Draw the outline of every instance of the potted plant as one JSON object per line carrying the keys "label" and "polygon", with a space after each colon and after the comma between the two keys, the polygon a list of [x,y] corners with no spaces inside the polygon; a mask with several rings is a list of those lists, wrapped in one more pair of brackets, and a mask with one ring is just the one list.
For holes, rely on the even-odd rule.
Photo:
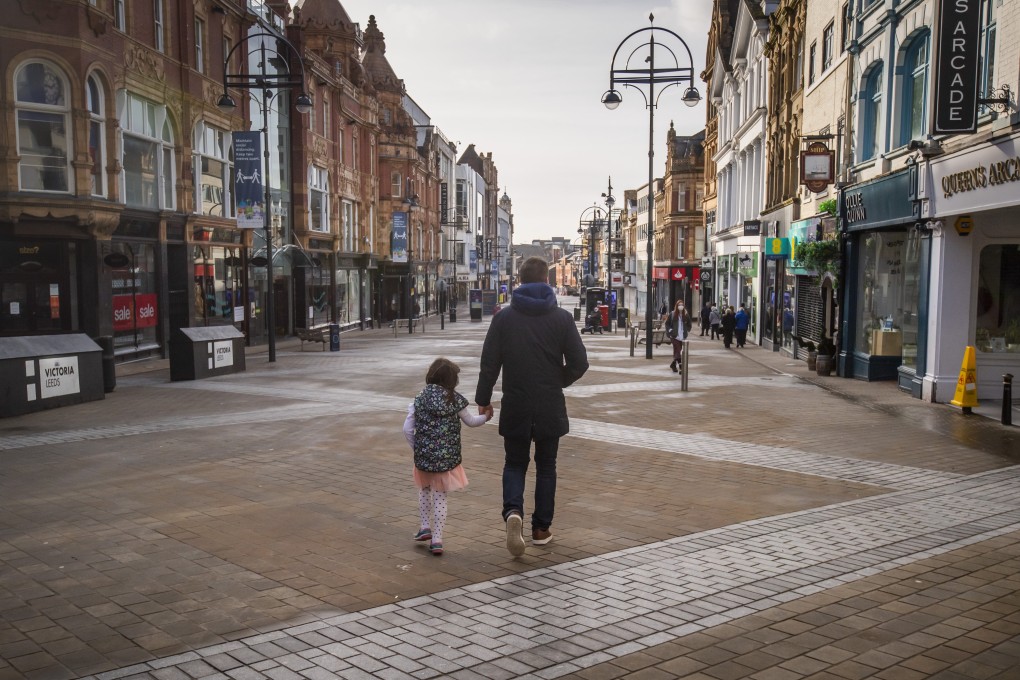
{"label": "potted plant", "polygon": [[812,371],[816,370],[816,362],[818,354],[816,345],[812,340],[806,339],[801,336],[796,335],[792,335],[799,348],[804,349],[807,353],[807,368]]}
{"label": "potted plant", "polygon": [[832,339],[827,336],[823,332],[821,341],[818,344],[818,354],[816,362],[816,374],[822,376],[830,376],[835,362],[835,355],[836,349]]}
{"label": "potted plant", "polygon": [[1020,351],[1020,319],[1013,318],[1005,329],[1005,340],[1008,351]]}

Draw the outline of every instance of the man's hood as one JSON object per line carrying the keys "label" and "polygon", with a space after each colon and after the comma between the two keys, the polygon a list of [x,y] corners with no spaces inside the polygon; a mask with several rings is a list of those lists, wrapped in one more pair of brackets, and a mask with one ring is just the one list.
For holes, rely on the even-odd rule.
{"label": "man's hood", "polygon": [[547,283],[527,283],[519,286],[513,290],[511,305],[513,309],[529,315],[539,315],[544,314],[557,307],[556,293]]}

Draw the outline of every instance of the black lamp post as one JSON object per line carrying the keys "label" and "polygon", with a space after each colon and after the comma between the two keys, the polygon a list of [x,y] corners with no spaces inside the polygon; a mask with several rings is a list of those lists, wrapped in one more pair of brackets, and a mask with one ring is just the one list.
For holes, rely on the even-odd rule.
{"label": "black lamp post", "polygon": [[600,235],[602,220],[604,214],[600,206],[593,205],[582,211],[579,221],[579,227],[577,233],[583,235],[586,229],[588,230],[589,243],[588,248],[588,272],[589,280],[593,280],[597,282],[596,269],[595,244],[597,239]]}
{"label": "black lamp post", "polygon": [[[217,103],[218,108],[227,113],[232,113],[236,108],[236,103],[227,91],[231,87],[248,90],[261,90],[261,100],[256,99],[262,113],[262,123],[264,170],[263,174],[264,190],[264,236],[266,243],[267,295],[266,301],[268,356],[269,362],[275,362],[275,319],[273,273],[273,244],[270,209],[271,201],[269,135],[268,125],[270,100],[277,97],[282,90],[300,89],[300,94],[295,98],[294,107],[301,115],[312,109],[312,100],[304,90],[304,68],[298,51],[287,39],[278,34],[264,31],[247,36],[230,50],[224,59],[223,92]],[[258,39],[258,46],[253,49],[244,48],[245,59],[241,61],[239,72],[230,73],[230,61],[235,51],[254,39]],[[293,56],[301,69],[300,76],[296,76],[289,71],[288,56]],[[250,73],[248,68],[251,55],[257,55],[258,72]],[[275,73],[267,72],[267,67],[271,64],[278,69]],[[266,47],[268,41],[276,47]]]}
{"label": "black lamp post", "polygon": [[[602,97],[602,103],[610,110],[616,109],[622,101],[622,96],[616,88],[617,84],[634,88],[642,94],[649,112],[648,178],[646,298],[646,358],[652,360],[653,310],[652,276],[654,247],[654,111],[657,106],[656,84],[663,86],[660,92],[673,85],[687,84],[681,100],[688,106],[694,106],[702,99],[694,85],[693,59],[687,43],[676,33],[667,29],[654,26],[654,15],[649,14],[650,26],[633,32],[620,43],[614,53],[610,71],[610,88]],[[660,45],[667,55],[667,66],[655,68],[656,45]],[[631,63],[636,61],[641,56],[648,68],[632,68]],[[681,67],[678,56],[686,53],[688,66]],[[618,68],[617,59],[622,49],[622,63]],[[648,31],[646,44],[641,42],[646,36],[635,37]],[[648,86],[648,95],[641,89],[639,85]],[[661,41],[656,41],[657,34],[661,36]]]}
{"label": "black lamp post", "polygon": [[610,327],[613,328],[613,301],[615,296],[612,278],[612,247],[614,234],[613,221],[613,207],[615,204],[615,198],[612,193],[611,176],[608,180],[607,192],[602,194],[607,208],[607,226],[606,230],[607,242],[606,258],[607,280],[607,289],[609,297],[610,313]]}
{"label": "black lamp post", "polygon": [[409,334],[413,334],[414,322],[414,315],[413,306],[414,302],[412,293],[414,272],[413,255],[413,238],[412,240],[413,226],[410,217],[414,209],[419,207],[418,195],[411,193],[412,186],[410,178],[407,179],[407,191],[403,200],[403,204],[407,209],[408,214],[407,237],[407,262],[408,266],[407,283],[407,300],[408,330]]}

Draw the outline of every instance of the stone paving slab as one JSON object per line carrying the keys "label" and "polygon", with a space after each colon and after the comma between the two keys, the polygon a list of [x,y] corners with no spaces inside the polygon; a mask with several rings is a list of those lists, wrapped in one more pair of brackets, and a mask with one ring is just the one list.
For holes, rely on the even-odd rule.
{"label": "stone paving slab", "polygon": [[[436,560],[410,541],[417,515],[399,423],[433,356],[444,354],[462,363],[462,391],[472,396],[483,324],[448,324],[446,331],[395,338],[384,330],[345,334],[340,353],[299,352],[282,342],[275,365],[250,356],[246,373],[190,383],[169,383],[164,372],[126,374],[108,400],[0,421],[0,677],[60,678],[589,677],[869,677],[916,677],[943,672],[949,677],[994,677],[1018,668],[1014,637],[994,641],[1017,622],[1016,548],[1020,527],[1015,431],[914,400],[884,386],[808,375],[796,361],[755,348],[729,353],[707,340],[694,340],[690,392],[681,393],[665,352],[630,358],[624,334],[586,337],[594,367],[568,394],[573,430],[562,442],[555,542],[515,560],[506,555],[498,515],[500,444],[493,425],[463,432],[470,488],[452,497],[447,554]],[[915,642],[870,644],[895,632],[917,636]],[[912,589],[903,574],[916,571],[928,586]]]}

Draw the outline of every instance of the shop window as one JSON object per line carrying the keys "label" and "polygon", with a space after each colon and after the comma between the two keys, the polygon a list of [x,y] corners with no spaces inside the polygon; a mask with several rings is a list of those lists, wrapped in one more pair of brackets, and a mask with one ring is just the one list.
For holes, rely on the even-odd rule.
{"label": "shop window", "polygon": [[929,34],[926,32],[912,40],[906,52],[903,67],[903,86],[901,90],[901,104],[902,110],[900,132],[898,142],[899,146],[907,145],[912,139],[923,139],[927,132],[926,121],[929,63]]}
{"label": "shop window", "polygon": [[111,273],[114,343],[116,351],[124,352],[158,347],[157,332],[159,315],[157,279],[155,263],[155,249],[151,244],[143,243],[114,242],[111,246],[111,252],[125,254],[127,262],[124,266],[112,269]]}
{"label": "shop window", "polygon": [[983,248],[980,257],[976,306],[976,334],[975,343],[978,350],[984,352],[1003,352],[1020,353],[1020,244],[990,245]]}
{"label": "shop window", "polygon": [[981,94],[982,98],[993,98],[995,65],[996,39],[997,27],[996,8],[1002,2],[998,0],[982,0],[981,7],[980,81]]}
{"label": "shop window", "polygon": [[[315,327],[322,326],[330,322],[329,314],[330,310],[329,297],[330,282],[328,268],[324,269],[320,266],[313,266],[305,268],[305,277],[308,299],[308,317],[307,321],[308,327]],[[318,257],[313,262],[319,262]]]}
{"label": "shop window", "polygon": [[20,190],[65,193],[72,191],[69,149],[72,144],[66,81],[63,75],[56,67],[44,62],[29,62],[20,67],[15,76]]}
{"label": "shop window", "polygon": [[231,325],[244,319],[240,249],[235,247],[226,247],[207,245],[193,246],[194,286],[194,326]]}
{"label": "shop window", "polygon": [[859,95],[858,104],[861,108],[861,153],[860,160],[865,161],[875,158],[879,150],[882,103],[882,64],[880,62],[870,68],[864,78],[862,90]]}
{"label": "shop window", "polygon": [[312,165],[309,170],[309,223],[311,231],[328,232],[329,228],[329,202],[328,171]]}
{"label": "shop window", "polygon": [[122,93],[118,100],[118,114],[123,130],[122,157],[121,162],[124,169],[122,176],[124,201],[129,206],[153,209],[172,209],[174,205],[175,162],[173,148],[174,142],[165,106],[148,101],[130,93]]}
{"label": "shop window", "polygon": [[88,147],[90,164],[90,191],[93,196],[106,196],[105,157],[105,102],[102,88],[96,76],[92,75],[87,78],[86,97],[86,102],[90,117],[89,126],[89,138]]}
{"label": "shop window", "polygon": [[193,141],[193,161],[195,196],[194,210],[198,214],[220,217],[232,217],[234,213],[233,198],[231,194],[233,171],[233,162],[231,138],[228,133],[200,121],[195,125]]}
{"label": "shop window", "polygon": [[919,305],[920,261],[921,238],[913,229],[881,232],[871,232],[861,238],[858,278],[858,298],[855,346],[857,350],[870,355],[901,357],[904,365],[913,366],[916,360]]}

